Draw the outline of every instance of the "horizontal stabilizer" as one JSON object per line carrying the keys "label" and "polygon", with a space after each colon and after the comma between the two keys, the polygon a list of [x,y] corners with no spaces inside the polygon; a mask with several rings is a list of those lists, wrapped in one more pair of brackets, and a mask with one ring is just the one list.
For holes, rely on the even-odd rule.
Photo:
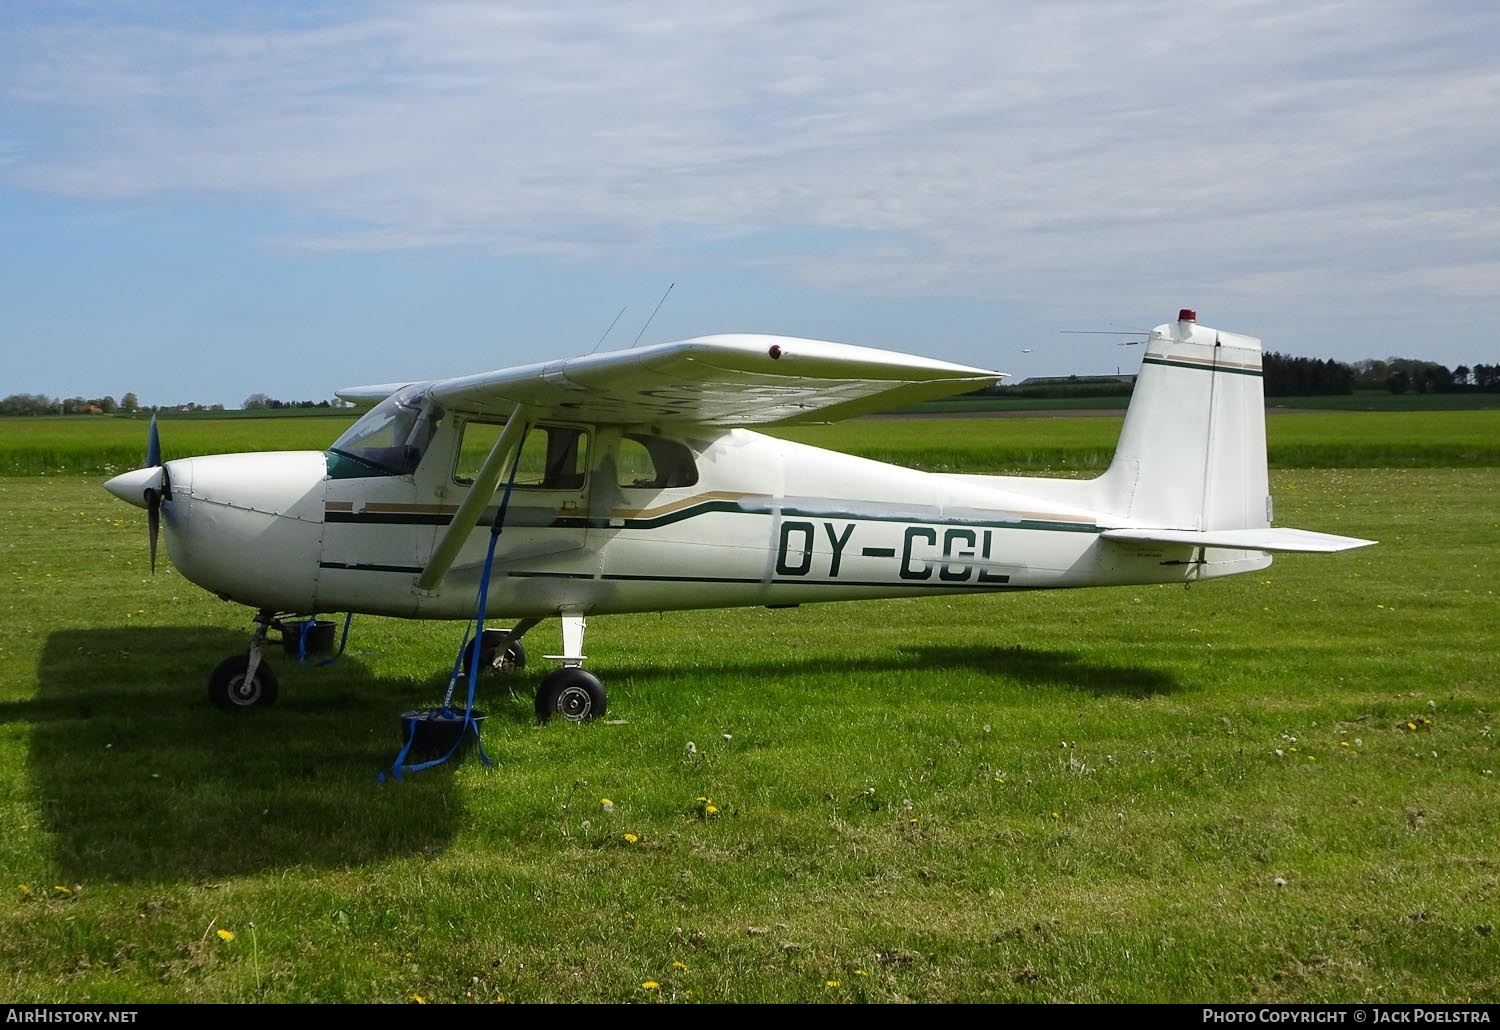
{"label": "horizontal stabilizer", "polygon": [[1288,528],[1255,528],[1200,531],[1163,529],[1135,529],[1106,529],[1101,535],[1107,539],[1155,543],[1179,544],[1245,550],[1316,553],[1330,553],[1372,545],[1377,541]]}

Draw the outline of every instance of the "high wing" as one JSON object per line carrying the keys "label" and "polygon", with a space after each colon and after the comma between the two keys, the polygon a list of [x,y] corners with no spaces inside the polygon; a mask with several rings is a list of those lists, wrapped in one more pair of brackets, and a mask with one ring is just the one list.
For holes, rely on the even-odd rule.
{"label": "high wing", "polygon": [[[752,334],[710,336],[434,381],[427,385],[430,397],[444,409],[506,417],[520,406],[553,417],[599,422],[736,426],[830,422],[941,397],[968,392],[999,382],[1003,373],[882,350],[808,339]],[[342,389],[337,396],[354,401],[378,401],[408,383]]]}
{"label": "high wing", "polygon": [[[791,337],[740,334],[713,336],[429,382],[424,392],[444,410],[506,417],[506,424],[416,582],[419,590],[433,590],[443,579],[499,484],[503,459],[518,445],[527,423],[543,417],[593,422],[675,424],[725,427],[834,421],[934,398],[969,392],[998,382],[1005,374],[895,352]],[[409,384],[388,384],[338,391],[347,400],[378,400]]]}

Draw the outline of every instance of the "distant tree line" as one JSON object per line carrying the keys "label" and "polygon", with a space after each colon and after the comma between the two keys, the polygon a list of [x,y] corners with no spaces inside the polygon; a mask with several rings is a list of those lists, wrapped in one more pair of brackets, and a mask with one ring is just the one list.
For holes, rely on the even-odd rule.
{"label": "distant tree line", "polygon": [[325,409],[345,406],[342,400],[323,400],[315,402],[310,400],[296,401],[286,401],[275,399],[263,393],[254,393],[244,400],[242,406],[244,410],[312,409],[317,408]]}
{"label": "distant tree line", "polygon": [[[1321,396],[1350,394],[1357,390],[1387,390],[1394,393],[1500,392],[1500,364],[1460,365],[1450,370],[1440,363],[1411,358],[1367,359],[1351,363],[1291,356],[1268,351],[1263,358],[1265,396]],[[117,402],[113,396],[55,398],[40,394],[12,394],[0,399],[0,416],[79,415],[95,414],[224,411],[224,404],[205,405],[194,402],[162,406],[143,406],[134,392],[128,392]],[[997,385],[974,392],[978,395],[1045,397],[1125,396],[1132,392],[1133,378],[1120,376],[1068,376],[1014,385]],[[352,406],[340,399],[285,401],[257,392],[244,399],[244,410],[334,409]]]}
{"label": "distant tree line", "polygon": [[1127,397],[1132,393],[1134,376],[1099,377],[1086,376],[1068,376],[1037,381],[1029,379],[1013,385],[999,384],[974,392],[979,395],[1017,398],[1034,398]]}
{"label": "distant tree line", "polygon": [[1350,363],[1289,356],[1269,351],[1263,358],[1265,392],[1267,396],[1323,396],[1353,393],[1357,390],[1386,390],[1395,394],[1407,393],[1500,392],[1500,365],[1460,365],[1451,370],[1440,363],[1410,358],[1368,359]]}
{"label": "distant tree line", "polygon": [[[13,394],[0,399],[0,416],[83,415],[98,415],[170,412],[220,412],[226,410],[222,403],[204,404],[194,402],[157,406],[143,406],[134,392],[126,392],[118,402],[111,396],[96,398],[71,397],[56,398],[41,394]],[[274,399],[262,393],[252,395],[244,401],[244,409],[326,409],[348,407],[347,403],[339,399],[318,401],[285,401]]]}
{"label": "distant tree line", "polygon": [[1357,388],[1375,389],[1384,388],[1393,393],[1462,392],[1500,392],[1500,365],[1477,364],[1472,367],[1460,365],[1451,370],[1439,363],[1408,358],[1391,358],[1385,361],[1366,360],[1354,363]]}
{"label": "distant tree line", "polygon": [[[1500,392],[1500,365],[1460,365],[1451,370],[1437,362],[1406,358],[1370,359],[1349,363],[1328,359],[1315,359],[1268,352],[1263,355],[1264,391],[1267,397],[1348,395],[1357,390],[1387,390],[1394,393]],[[1049,398],[1070,397],[1127,396],[1132,393],[1136,376],[1072,376],[1032,378],[1017,384],[999,384],[973,392],[974,396]]]}
{"label": "distant tree line", "polygon": [[97,398],[72,397],[66,398],[54,398],[39,394],[13,394],[0,399],[0,415],[113,414],[117,412],[131,413],[142,410],[136,394],[127,392],[118,404],[113,396]]}
{"label": "distant tree line", "polygon": [[1263,354],[1264,392],[1266,396],[1321,396],[1351,394],[1355,387],[1356,373],[1353,366],[1330,359],[1321,360],[1283,355],[1275,351]]}

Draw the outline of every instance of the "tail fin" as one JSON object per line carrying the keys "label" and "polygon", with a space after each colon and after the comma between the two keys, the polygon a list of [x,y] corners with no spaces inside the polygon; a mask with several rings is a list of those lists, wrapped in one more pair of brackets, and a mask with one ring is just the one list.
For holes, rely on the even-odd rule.
{"label": "tail fin", "polygon": [[1176,324],[1159,326],[1151,333],[1112,464],[1099,484],[1101,500],[1113,513],[1139,525],[1188,530],[1261,528],[1270,525],[1260,339],[1199,326],[1194,312],[1183,309]]}
{"label": "tail fin", "polygon": [[1265,551],[1331,551],[1366,545],[1374,541],[1269,527],[1272,516],[1267,467],[1261,342],[1258,338],[1197,325],[1194,311],[1183,309],[1176,323],[1159,326],[1150,335],[1113,462],[1095,485],[1097,504],[1129,526],[1104,533],[1111,538]]}

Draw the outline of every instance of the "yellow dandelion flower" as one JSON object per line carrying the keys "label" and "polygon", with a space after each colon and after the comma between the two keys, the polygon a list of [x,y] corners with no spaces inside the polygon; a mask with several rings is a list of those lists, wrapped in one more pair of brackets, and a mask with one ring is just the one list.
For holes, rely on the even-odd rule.
{"label": "yellow dandelion flower", "polygon": [[1310,762],[1315,762],[1316,760],[1315,756],[1309,754],[1306,759]]}
{"label": "yellow dandelion flower", "polygon": [[705,809],[706,815],[716,815],[720,810],[714,804],[708,804]]}
{"label": "yellow dandelion flower", "polygon": [[612,812],[614,809],[614,804],[610,798],[603,798],[601,801],[601,807],[606,812]]}
{"label": "yellow dandelion flower", "polygon": [[840,986],[840,981],[834,980],[825,980],[825,986],[829,988],[836,988]]}
{"label": "yellow dandelion flower", "polygon": [[427,1003],[425,998],[419,994],[414,993],[409,996],[413,1002],[420,1005],[424,1005]]}
{"label": "yellow dandelion flower", "polygon": [[688,971],[688,966],[684,963],[680,961],[674,961],[672,964],[674,969],[681,971]]}
{"label": "yellow dandelion flower", "polygon": [[1339,746],[1347,748],[1351,746],[1348,741],[1341,741]]}
{"label": "yellow dandelion flower", "polygon": [[73,892],[67,887],[63,885],[55,885],[53,889],[57,893],[61,895],[68,895]]}
{"label": "yellow dandelion flower", "polygon": [[868,976],[868,974],[865,970],[861,969],[854,969],[854,975],[859,976]]}
{"label": "yellow dandelion flower", "polygon": [[633,844],[638,842],[638,836],[632,833],[625,833],[623,839],[628,843]]}
{"label": "yellow dandelion flower", "polygon": [[233,941],[235,938],[235,934],[229,930],[220,928],[216,931],[218,938],[226,942]]}
{"label": "yellow dandelion flower", "polygon": [[1051,814],[1051,818],[1055,820],[1060,820],[1061,818],[1060,812],[1054,810]]}
{"label": "yellow dandelion flower", "polygon": [[1414,731],[1416,730],[1416,725],[1409,721],[1406,725],[1409,730]]}
{"label": "yellow dandelion flower", "polygon": [[32,892],[28,885],[24,884],[20,884],[19,887],[20,892],[26,895],[31,895]]}
{"label": "yellow dandelion flower", "polygon": [[705,804],[708,802],[708,798],[705,796],[698,796],[696,799],[697,802],[701,804]]}
{"label": "yellow dandelion flower", "polygon": [[653,980],[647,980],[642,983],[642,989],[650,991],[660,991],[660,984]]}

